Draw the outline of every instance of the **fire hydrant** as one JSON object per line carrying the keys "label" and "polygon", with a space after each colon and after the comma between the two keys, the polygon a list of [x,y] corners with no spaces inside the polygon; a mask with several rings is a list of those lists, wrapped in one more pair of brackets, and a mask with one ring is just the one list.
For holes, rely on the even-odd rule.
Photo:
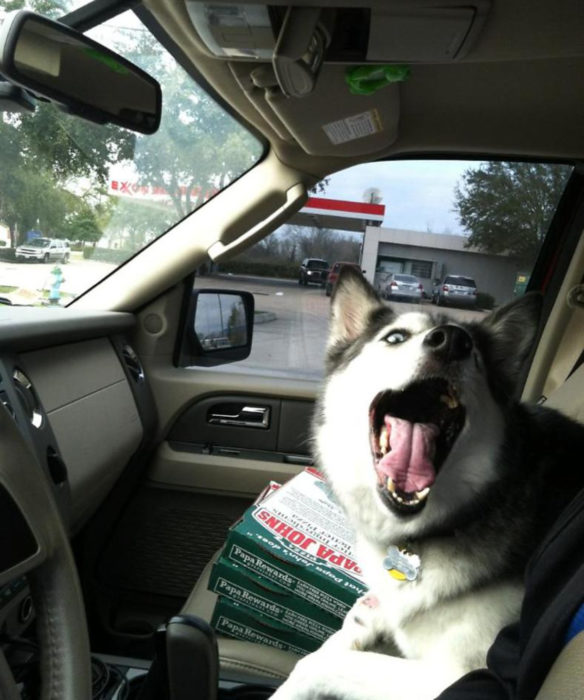
{"label": "fire hydrant", "polygon": [[55,266],[51,271],[53,278],[50,289],[48,298],[51,305],[55,305],[59,304],[60,298],[60,288],[62,284],[65,280],[61,269],[59,266]]}

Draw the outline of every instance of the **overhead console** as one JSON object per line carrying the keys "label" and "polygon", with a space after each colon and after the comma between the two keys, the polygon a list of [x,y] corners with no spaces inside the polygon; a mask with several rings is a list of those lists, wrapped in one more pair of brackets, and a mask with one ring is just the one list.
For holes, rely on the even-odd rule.
{"label": "overhead console", "polygon": [[[445,0],[399,0],[366,7],[323,7],[204,2],[185,0],[193,27],[210,57],[226,61],[238,84],[255,108],[283,140],[297,143],[308,154],[348,156],[375,152],[397,139],[400,107],[400,85],[410,78],[410,68],[417,64],[458,62],[467,55],[482,28],[490,6],[489,0]],[[314,122],[306,123],[307,110],[316,116]]]}

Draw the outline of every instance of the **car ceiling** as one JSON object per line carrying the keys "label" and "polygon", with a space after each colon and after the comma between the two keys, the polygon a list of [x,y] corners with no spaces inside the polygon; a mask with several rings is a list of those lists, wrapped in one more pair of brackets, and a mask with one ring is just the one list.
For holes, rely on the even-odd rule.
{"label": "car ceiling", "polygon": [[[542,0],[473,0],[469,2],[422,0],[359,3],[341,0],[331,2],[295,2],[295,7],[324,6],[341,18],[343,8],[367,7],[370,15],[368,34],[375,39],[375,63],[402,63],[404,48],[394,48],[383,41],[386,26],[391,33],[392,22],[405,13],[417,20],[438,8],[455,11],[472,6],[475,20],[457,56],[446,58],[438,52],[432,59],[407,57],[412,73],[406,81],[384,87],[371,96],[351,94],[344,80],[347,66],[368,65],[366,60],[325,59],[312,92],[305,97],[286,97],[276,88],[258,87],[257,68],[262,66],[270,84],[270,61],[217,58],[211,53],[193,26],[184,0],[147,0],[147,9],[193,65],[196,71],[235,112],[268,139],[279,159],[286,165],[317,177],[366,160],[436,154],[482,155],[486,154],[557,159],[581,159],[584,155],[584,103],[580,86],[584,70],[584,4],[579,0],[546,1]],[[383,127],[375,134],[337,144],[330,142],[322,125],[366,112],[375,113]],[[436,16],[420,27],[431,38]],[[283,8],[288,4],[275,0],[269,6]],[[424,52],[424,41],[412,53]],[[329,25],[336,31],[335,18]]]}

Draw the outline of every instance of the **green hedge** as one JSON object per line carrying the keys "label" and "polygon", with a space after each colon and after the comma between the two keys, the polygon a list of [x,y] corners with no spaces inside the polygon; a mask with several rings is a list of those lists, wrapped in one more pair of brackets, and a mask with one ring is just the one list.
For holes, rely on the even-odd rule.
{"label": "green hedge", "polygon": [[14,261],[15,259],[15,249],[13,248],[4,248],[0,249],[0,260],[9,261]]}
{"label": "green hedge", "polygon": [[231,260],[219,264],[219,272],[226,273],[249,275],[289,279],[297,279],[299,272],[299,267],[298,263],[277,262],[264,262],[248,260]]}

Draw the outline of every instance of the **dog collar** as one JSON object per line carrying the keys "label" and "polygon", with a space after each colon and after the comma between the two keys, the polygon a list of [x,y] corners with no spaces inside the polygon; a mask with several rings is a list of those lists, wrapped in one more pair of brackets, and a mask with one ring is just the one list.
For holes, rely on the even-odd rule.
{"label": "dog collar", "polygon": [[404,547],[399,547],[392,545],[387,548],[387,555],[383,561],[383,565],[391,577],[399,581],[415,581],[418,577],[421,565],[421,561],[419,556],[409,551]]}

